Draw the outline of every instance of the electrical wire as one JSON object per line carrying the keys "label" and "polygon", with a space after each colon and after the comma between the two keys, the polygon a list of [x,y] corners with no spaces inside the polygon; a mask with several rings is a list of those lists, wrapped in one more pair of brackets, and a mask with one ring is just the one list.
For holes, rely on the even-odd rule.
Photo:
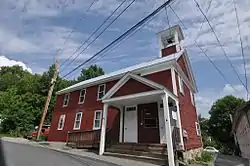
{"label": "electrical wire", "polygon": [[[77,27],[79,22],[76,22],[72,29],[69,33],[64,41],[63,46],[56,51],[56,57],[62,50],[63,52],[63,47],[67,42],[68,40],[75,31]],[[93,0],[92,2],[88,7],[84,13],[85,13],[85,15],[84,16],[80,18],[80,21],[84,20],[85,16],[86,16],[86,12],[87,14],[91,8],[97,0]]]}
{"label": "electrical wire", "polygon": [[[204,17],[203,20],[198,31],[197,36],[195,40],[196,42],[198,38],[199,38],[201,30],[202,29],[204,24],[206,20]],[[207,15],[212,3],[212,0],[210,0],[209,3],[209,4],[205,12],[206,14]]]}
{"label": "electrical wire", "polygon": [[[239,19],[238,13],[236,5],[235,0],[231,0],[233,1],[235,13],[237,22],[237,26],[239,34],[240,44],[241,48],[241,52],[243,61],[244,68],[244,72],[246,84],[246,90],[248,91],[248,84],[247,77],[246,68],[246,64],[244,52],[243,43],[241,33]],[[247,101],[248,99],[248,93],[247,94]]]}
{"label": "electrical wire", "polygon": [[100,26],[95,29],[95,31],[93,31],[91,35],[84,41],[81,41],[82,44],[77,48],[69,58],[61,64],[61,66],[62,68],[64,64],[65,65],[67,61],[69,61],[75,54],[76,53],[92,38],[102,27],[116,12],[127,0],[123,0],[109,16],[104,20]]}
{"label": "electrical wire", "polygon": [[[207,54],[205,50],[200,46],[199,45],[195,40],[194,42],[195,44],[202,52],[213,66],[224,79],[226,82],[230,82],[229,81],[224,74],[219,68]],[[185,25],[181,19],[171,6],[170,7],[170,8],[173,12],[174,14],[178,19],[182,25],[185,29],[188,29]],[[237,91],[232,85],[231,87],[236,91]]]}
{"label": "electrical wire", "polygon": [[72,60],[68,65],[68,66],[73,63],[76,59],[78,57],[92,44],[108,29],[124,12],[136,1],[134,0],[132,0],[127,7],[122,10],[107,26],[91,41],[88,45],[84,47],[84,48],[81,52],[76,55],[78,56],[75,56]]}
{"label": "electrical wire", "polygon": [[195,3],[198,8],[206,20],[212,31],[215,36],[218,43],[223,51],[225,57],[228,62],[235,73],[238,79],[245,88],[248,94],[249,92],[246,86],[240,78],[235,68],[232,63],[228,57],[226,52],[224,48],[223,47],[223,46],[220,41],[214,29],[211,24],[206,15],[203,11],[200,6],[196,0],[194,0]]}
{"label": "electrical wire", "polygon": [[125,38],[127,38],[125,37],[132,33],[139,27],[149,20],[150,18],[154,16],[166,6],[174,0],[168,0],[168,1],[164,3],[159,7],[147,16],[141,20],[136,24],[129,29],[120,36],[110,43],[105,47],[96,53],[91,57],[82,63],[65,75],[64,74],[63,78],[67,76],[78,69],[82,66],[90,61],[102,53],[110,47],[114,45],[118,42],[119,42]]}

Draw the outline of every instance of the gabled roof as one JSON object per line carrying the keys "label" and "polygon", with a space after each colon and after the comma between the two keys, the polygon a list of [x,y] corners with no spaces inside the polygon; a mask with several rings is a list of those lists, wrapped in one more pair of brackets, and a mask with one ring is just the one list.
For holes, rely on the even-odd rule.
{"label": "gabled roof", "polygon": [[[157,58],[157,59],[146,62],[129,67],[119,70],[113,72],[97,77],[84,81],[81,82],[66,88],[61,90],[57,92],[57,94],[61,94],[71,92],[82,88],[99,84],[112,80],[117,78],[121,78],[125,73],[130,72],[137,72],[158,66],[172,61],[172,62],[176,62],[175,59],[178,59],[184,52],[185,51],[180,51],[180,52],[169,55],[165,57]],[[167,68],[167,65],[166,66]]]}
{"label": "gabled roof", "polygon": [[157,83],[142,77],[129,72],[128,73],[124,75],[125,76],[121,78],[107,93],[102,99],[103,100],[111,98],[128,80],[132,78],[133,79],[141,83],[153,88],[157,90],[163,90],[165,89],[164,86],[161,85]]}

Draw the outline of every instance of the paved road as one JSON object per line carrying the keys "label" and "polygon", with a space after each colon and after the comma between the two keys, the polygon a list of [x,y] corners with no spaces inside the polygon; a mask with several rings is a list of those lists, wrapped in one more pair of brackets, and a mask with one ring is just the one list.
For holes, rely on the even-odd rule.
{"label": "paved road", "polygon": [[235,156],[228,155],[218,154],[218,155],[215,161],[215,166],[249,166],[249,165],[248,161],[242,158]]}
{"label": "paved road", "polygon": [[1,142],[0,143],[0,149],[1,147],[0,154],[0,166],[117,166],[117,165],[102,161],[83,157],[78,157],[54,151],[49,149],[37,147],[32,147],[32,146],[13,143],[3,141]]}

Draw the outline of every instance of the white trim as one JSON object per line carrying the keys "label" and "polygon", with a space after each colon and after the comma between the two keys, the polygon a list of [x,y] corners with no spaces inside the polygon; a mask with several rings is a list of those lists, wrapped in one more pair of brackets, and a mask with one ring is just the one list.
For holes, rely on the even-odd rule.
{"label": "white trim", "polygon": [[[57,130],[63,130],[66,116],[67,115],[64,114],[60,115],[59,119],[58,124]],[[62,126],[60,129],[60,125],[59,127],[61,119],[62,121]]]}
{"label": "white trim", "polygon": [[190,92],[190,99],[193,106],[195,106],[194,101],[194,95],[191,90],[189,90]]}
{"label": "white trim", "polygon": [[119,142],[122,143],[123,137],[123,130],[124,116],[124,110],[122,106],[119,107],[120,111],[120,125],[119,138]]}
{"label": "white trim", "polygon": [[[70,93],[65,93],[67,94],[64,94],[63,101],[63,103],[62,107],[67,107],[69,103],[70,99]],[[65,102],[65,97],[68,96],[67,103],[68,104],[64,104]]]}
{"label": "white trim", "polygon": [[103,155],[103,154],[105,150],[105,145],[106,129],[107,119],[108,113],[108,109],[109,105],[108,104],[104,104],[103,107],[102,119],[101,124],[101,129],[100,140],[99,151],[99,155]]}
{"label": "white trim", "polygon": [[178,121],[177,126],[179,127],[180,141],[181,139],[180,143],[181,149],[184,150],[184,144],[183,135],[183,131],[181,121],[180,109],[179,105],[179,101],[175,100],[177,111],[177,116],[178,120],[177,123]]}
{"label": "white trim", "polygon": [[168,165],[171,166],[175,166],[174,152],[173,149],[172,134],[172,130],[171,125],[169,108],[168,103],[168,96],[166,92],[163,96],[161,96],[163,101],[164,117],[165,124],[166,136],[167,147],[168,159]]}
{"label": "white trim", "polygon": [[[80,91],[78,104],[83,104],[85,100],[86,92],[86,89],[84,89],[80,90]],[[81,97],[84,97],[84,100],[82,102],[80,101]],[[82,91],[85,91],[84,94],[84,96],[81,96]]]}
{"label": "white trim", "polygon": [[[163,106],[161,107],[163,108],[160,107],[162,103],[162,106],[163,104],[162,100],[157,102],[158,108],[158,115],[159,121],[158,119],[159,129],[160,142],[161,144],[165,144],[167,143],[166,140],[166,134],[165,123],[164,112],[163,112],[164,110]],[[164,126],[161,126],[161,122],[163,125]],[[163,114],[163,117],[162,115]]]}
{"label": "white trim", "polygon": [[129,67],[119,70],[97,77],[84,81],[81,82],[61,90],[56,93],[57,95],[59,94],[63,94],[69,92],[70,92],[84,88],[103,83],[113,80],[116,80],[122,77],[125,73],[129,72],[138,73],[136,74],[142,73],[146,71],[149,72],[150,70],[157,69],[159,65],[160,66],[162,67],[165,66],[165,68],[168,68],[177,61],[174,60],[177,59],[184,53],[184,51],[180,51],[180,52],[164,57],[160,58],[139,64]]}
{"label": "white trim", "polygon": [[108,99],[101,101],[104,103],[113,102],[118,101],[125,100],[133,98],[137,98],[147,96],[161,94],[165,93],[165,91],[163,90],[152,90],[154,91],[150,91],[139,93],[134,94],[130,95],[122,96]]}
{"label": "white trim", "polygon": [[181,77],[178,75],[179,87],[179,91],[183,96],[185,94],[184,89],[184,83]]}
{"label": "white trim", "polygon": [[195,122],[196,132],[197,136],[201,136],[201,132],[199,123],[197,122]]}
{"label": "white trim", "polygon": [[[149,69],[142,72],[140,72],[140,76],[144,76],[152,74],[163,71],[170,70],[171,68],[171,64],[171,63],[175,61],[169,61],[169,63],[170,65],[166,64],[163,64],[159,66],[153,68],[153,67]],[[168,66],[168,67],[165,66],[169,65]]]}
{"label": "white trim", "polygon": [[[100,84],[98,87],[97,97],[97,101],[100,100],[102,100],[103,96],[104,97],[106,93],[106,84],[104,83],[105,84]],[[100,87],[103,86],[104,86],[104,90],[103,91],[104,94],[101,99],[100,96],[99,95],[100,91]]]}
{"label": "white trim", "polygon": [[188,74],[191,79],[192,83],[195,88],[195,91],[197,91],[196,81],[194,75],[192,68],[191,63],[186,50],[184,52],[184,60],[187,66]]}
{"label": "white trim", "polygon": [[155,89],[165,89],[164,86],[161,85],[152,81],[142,77],[134,74],[132,73],[128,73],[118,81],[107,93],[103,98],[103,100],[105,100],[111,98],[113,94],[119,90],[119,88],[120,88],[125,84],[126,84],[127,81],[132,78],[133,79],[139,82]]}
{"label": "white trim", "polygon": [[182,69],[177,62],[173,65],[176,70],[178,75],[180,75],[183,80],[188,87],[188,88],[193,90],[193,92],[197,92],[197,88],[195,84],[194,86],[183,71]]}
{"label": "white trim", "polygon": [[[82,114],[82,112],[77,112],[75,115],[74,127],[73,130],[79,130],[81,128]],[[77,115],[80,114],[81,116],[80,117],[80,121],[79,119],[80,123],[79,121],[79,127],[76,127]]]}
{"label": "white trim", "polygon": [[173,91],[176,96],[178,96],[177,90],[176,77],[175,71],[174,68],[171,68],[171,73],[172,81]]}
{"label": "white trim", "polygon": [[[102,114],[102,110],[95,110],[94,113],[93,126],[93,130],[97,130],[101,128],[101,124]],[[99,112],[100,114],[100,119],[96,119],[96,113]],[[99,127],[95,127],[95,123],[96,125],[95,121],[98,120],[99,120]]]}

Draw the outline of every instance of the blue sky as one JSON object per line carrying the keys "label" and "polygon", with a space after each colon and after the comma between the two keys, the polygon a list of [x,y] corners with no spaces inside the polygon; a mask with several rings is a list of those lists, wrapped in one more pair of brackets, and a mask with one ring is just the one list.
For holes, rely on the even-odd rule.
{"label": "blue sky", "polygon": [[[119,4],[122,0],[96,0],[88,13],[84,12],[93,0],[2,0],[0,2],[0,66],[19,64],[33,73],[41,73],[47,70],[49,66],[54,62],[55,57],[59,58],[62,62],[67,59],[94,30]],[[191,60],[199,91],[196,95],[196,102],[199,112],[204,116],[208,116],[208,111],[214,101],[222,96],[230,94],[245,98],[246,94],[244,87],[238,79],[226,59],[207,23],[206,22],[199,33],[199,29],[204,17],[200,13],[193,0],[175,0],[172,6],[175,11],[183,21],[187,29],[183,28],[185,37],[184,44],[188,51],[189,56]],[[106,73],[138,63],[151,60],[158,57],[159,53],[159,47],[156,36],[156,33],[168,27],[167,18],[164,10],[134,35],[125,41],[117,48],[107,53],[105,57],[99,59],[93,62],[98,64],[104,69]],[[232,0],[212,0],[211,7],[207,14],[228,56],[240,77],[245,84],[244,72],[233,2]],[[165,0],[136,0],[134,4],[92,45],[78,57],[77,61],[71,64],[61,67],[61,75],[64,75],[78,64],[88,58],[102,48],[163,3]],[[250,46],[249,42],[250,14],[249,8],[250,4],[250,0],[237,0],[237,8],[239,13],[240,27],[243,39],[244,53],[245,51],[248,79],[250,68],[249,60]],[[228,81],[224,80],[194,43],[197,36],[199,37],[197,41],[206,51],[208,56],[212,58],[216,64],[225,75]],[[167,10],[171,25],[180,24],[180,22],[170,9]],[[204,11],[209,5],[209,0],[197,0]],[[69,34],[75,28],[74,32],[64,45],[64,42]],[[122,10],[131,0],[127,1],[118,12]],[[56,51],[62,47],[62,52],[56,55]],[[71,74],[71,78],[75,77],[78,73]],[[86,67],[92,63],[83,66]]]}

